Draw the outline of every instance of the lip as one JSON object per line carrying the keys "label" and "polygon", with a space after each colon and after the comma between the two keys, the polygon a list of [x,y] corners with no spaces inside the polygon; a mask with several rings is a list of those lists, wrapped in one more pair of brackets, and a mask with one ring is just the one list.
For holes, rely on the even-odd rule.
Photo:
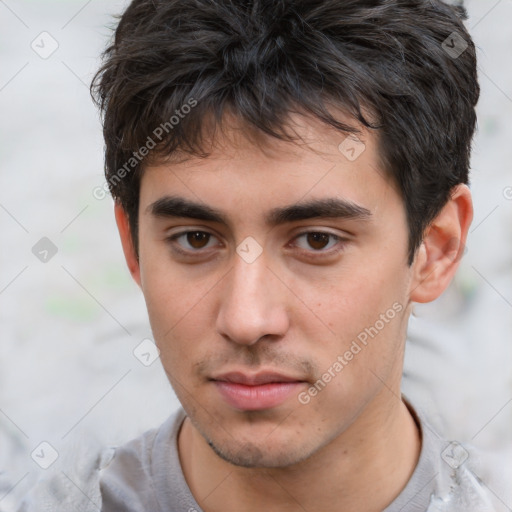
{"label": "lip", "polygon": [[231,406],[237,409],[245,411],[253,411],[269,409],[279,406],[293,395],[298,393],[299,388],[305,384],[304,380],[274,372],[263,372],[255,374],[247,374],[240,372],[231,372],[223,374],[211,379],[222,398]]}
{"label": "lip", "polygon": [[234,371],[232,372],[228,372],[212,378],[212,380],[241,384],[248,386],[256,386],[264,384],[273,383],[302,382],[305,380],[295,377],[289,376],[275,372],[265,371],[267,372],[261,372],[254,374],[249,374],[238,371]]}

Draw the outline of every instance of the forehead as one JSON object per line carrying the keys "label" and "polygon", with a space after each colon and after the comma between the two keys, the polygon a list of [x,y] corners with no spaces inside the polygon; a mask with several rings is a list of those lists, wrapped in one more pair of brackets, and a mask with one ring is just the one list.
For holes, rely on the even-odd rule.
{"label": "forehead", "polygon": [[291,204],[300,200],[316,198],[337,197],[348,202],[360,205],[370,211],[372,207],[393,185],[381,165],[376,134],[357,126],[362,131],[356,135],[347,135],[311,117],[295,115],[290,117],[289,132],[295,134],[296,142],[283,141],[251,130],[236,119],[228,119],[206,145],[205,149],[210,155],[206,158],[192,157],[177,153],[164,161],[146,168],[141,179],[141,211],[165,195],[186,197],[193,201],[215,205],[217,211],[230,206],[239,213],[245,210],[255,212],[258,206],[269,209],[270,205]]}
{"label": "forehead", "polygon": [[[311,115],[299,113],[289,113],[286,126],[274,129],[294,141],[283,140],[265,133],[227,111],[219,122],[215,121],[212,114],[206,114],[202,124],[201,149],[209,153],[208,161],[240,158],[249,151],[261,153],[271,160],[287,160],[301,158],[308,151],[326,159],[337,160],[341,154],[351,160],[355,159],[360,152],[368,148],[371,152],[375,151],[376,162],[381,167],[378,135],[378,131],[370,131],[361,124],[339,110],[336,110],[336,117],[341,123],[354,128],[357,132],[349,136],[354,143],[350,145],[342,142],[350,135],[334,128]],[[183,164],[187,167],[201,166],[203,159],[178,150],[156,163],[175,164]],[[365,110],[365,116],[372,120],[373,116]],[[352,146],[357,150],[354,154],[350,152]]]}

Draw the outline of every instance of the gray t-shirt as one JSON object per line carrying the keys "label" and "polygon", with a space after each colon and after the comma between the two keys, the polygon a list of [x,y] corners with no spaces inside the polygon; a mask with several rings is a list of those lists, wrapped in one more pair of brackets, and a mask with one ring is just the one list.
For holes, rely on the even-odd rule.
{"label": "gray t-shirt", "polygon": [[[72,474],[61,472],[27,498],[19,512],[67,512],[71,510],[85,512],[203,512],[186,483],[179,459],[177,440],[179,430],[186,416],[185,411],[181,408],[174,413],[158,428],[146,432],[139,437],[118,448],[106,450],[87,465],[80,464],[80,471]],[[408,483],[396,499],[382,512],[494,512],[505,510],[491,495],[478,477],[473,464],[479,462],[472,449],[455,442],[451,443],[439,437],[421,414],[407,404],[421,431],[422,443],[419,461]]]}
{"label": "gray t-shirt", "polygon": [[[159,428],[150,431],[116,451],[112,459],[101,471],[102,512],[141,512],[150,510],[156,512],[178,511],[203,512],[194,498],[185,480],[178,456],[177,435],[181,425],[186,416],[184,410],[180,409]],[[422,432],[422,447],[417,467],[403,491],[383,512],[468,511],[480,512],[493,510],[476,478],[465,466],[468,453],[462,445],[444,441],[409,406]]]}

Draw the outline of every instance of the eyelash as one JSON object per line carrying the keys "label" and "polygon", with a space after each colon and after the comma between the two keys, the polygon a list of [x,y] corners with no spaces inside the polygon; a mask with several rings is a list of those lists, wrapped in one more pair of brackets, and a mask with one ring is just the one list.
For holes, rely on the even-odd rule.
{"label": "eyelash", "polygon": [[[335,240],[337,243],[334,247],[327,250],[313,250],[309,251],[302,248],[300,252],[307,253],[314,258],[325,256],[331,256],[339,252],[343,249],[347,239],[329,232],[319,231],[305,231],[296,235],[293,240],[300,238],[309,234],[317,234],[326,235]],[[193,257],[201,255],[202,252],[208,249],[188,250],[182,249],[176,246],[177,244],[176,240],[183,236],[185,236],[190,233],[201,233],[216,237],[213,234],[202,230],[187,230],[172,235],[166,238],[166,240],[173,245],[172,249],[176,252],[185,256]]]}

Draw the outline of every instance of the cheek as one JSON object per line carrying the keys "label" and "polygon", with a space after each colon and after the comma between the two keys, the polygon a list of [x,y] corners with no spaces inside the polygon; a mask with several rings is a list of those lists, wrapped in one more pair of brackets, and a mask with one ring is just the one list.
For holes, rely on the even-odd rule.
{"label": "cheek", "polygon": [[146,287],[144,291],[150,322],[155,338],[163,345],[167,344],[169,340],[183,340],[185,344],[185,338],[193,337],[195,332],[205,320],[201,308],[201,303],[204,298],[204,292],[199,289],[190,290],[190,287],[185,287],[176,280],[169,282],[161,278]]}
{"label": "cheek", "polygon": [[140,264],[141,284],[151,322],[155,336],[161,336],[173,328],[175,324],[189,312],[191,312],[199,301],[203,293],[202,286],[191,281],[189,277],[180,266],[173,262],[168,248],[161,241],[150,239],[147,234],[145,238],[141,238],[140,249]]}
{"label": "cheek", "polygon": [[143,290],[148,312],[149,320],[155,341],[160,351],[160,357],[165,370],[179,378],[179,372],[184,371],[190,375],[190,367],[204,348],[204,344],[211,340],[211,313],[208,308],[209,296],[215,283],[210,279],[206,278],[200,281],[193,280],[177,266],[156,265],[154,262],[145,268],[143,286]]}
{"label": "cheek", "polygon": [[[402,270],[385,268],[381,265],[361,262],[363,263],[351,266],[330,275],[323,285],[317,281],[309,282],[303,292],[304,296],[310,298],[307,302],[324,325],[326,333],[330,332],[334,345],[336,336],[341,340],[356,337],[358,333],[373,324],[392,307],[395,302],[403,303],[406,289]],[[317,320],[316,325],[321,325]]]}
{"label": "cheek", "polygon": [[373,307],[369,311],[353,304],[340,312],[332,323],[336,336],[330,335],[327,343],[310,344],[310,354],[320,372],[315,383],[310,386],[301,397],[301,403],[309,402],[310,412],[322,416],[325,425],[334,425],[340,420],[348,424],[379,391],[385,382],[391,385],[400,373],[402,356],[404,313],[400,304],[396,302],[382,310],[383,317],[373,313],[381,310],[375,304],[367,305]]}
{"label": "cheek", "polygon": [[[383,377],[389,373],[390,369],[400,361],[400,351],[403,346],[406,303],[407,274],[402,267],[382,264],[375,261],[361,264],[345,270],[329,280],[330,284],[320,291],[314,283],[310,284],[311,297],[315,297],[315,315],[322,320],[322,324],[311,315],[296,320],[301,323],[301,330],[307,333],[306,339],[319,340],[309,346],[312,356],[317,358],[317,366],[326,379],[334,383],[328,387],[339,396],[346,396],[346,390],[364,387],[362,383],[369,383],[378,380],[372,372]],[[319,337],[318,328],[322,328],[322,333]],[[312,329],[313,322],[317,330]]]}

